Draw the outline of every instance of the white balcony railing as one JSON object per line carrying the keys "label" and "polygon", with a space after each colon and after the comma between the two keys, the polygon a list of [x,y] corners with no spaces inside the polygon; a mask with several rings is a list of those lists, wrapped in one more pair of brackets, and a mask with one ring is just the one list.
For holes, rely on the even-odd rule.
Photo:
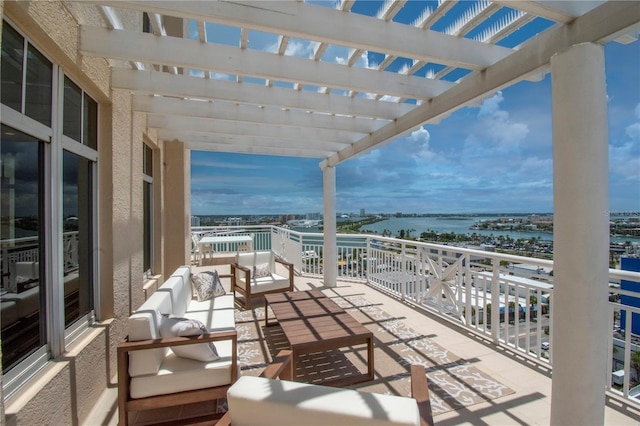
{"label": "white balcony railing", "polygon": [[[353,234],[337,234],[338,279],[361,281],[474,331],[489,337],[498,345],[507,347],[525,356],[552,365],[553,348],[550,344],[553,331],[553,288],[553,261],[463,248],[376,236]],[[620,290],[619,285],[622,279],[640,286],[640,273],[610,269],[609,283],[601,283],[609,288],[610,327],[613,337],[606,343],[612,355],[608,371],[614,373],[608,390],[637,402],[634,396],[640,393],[640,337],[620,331],[618,318],[622,315],[626,316],[626,324],[631,324],[633,316],[640,315],[640,309],[620,305],[619,295],[638,296],[631,292]],[[294,264],[299,274],[322,277],[323,235],[318,233],[303,233],[271,226],[247,226],[243,227],[203,227],[194,229],[200,236],[210,232],[221,236],[240,232],[254,236],[254,248],[258,250],[272,250]]]}

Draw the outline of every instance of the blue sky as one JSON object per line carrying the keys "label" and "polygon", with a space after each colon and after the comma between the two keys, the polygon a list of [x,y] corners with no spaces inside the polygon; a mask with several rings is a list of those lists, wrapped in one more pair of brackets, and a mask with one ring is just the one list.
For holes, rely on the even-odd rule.
{"label": "blue sky", "polygon": [[[409,135],[390,141],[381,147],[336,166],[336,211],[341,212],[358,212],[363,208],[372,213],[399,212],[461,213],[482,212],[551,212],[553,208],[551,85],[549,73],[541,82],[522,82],[495,94],[479,107],[469,107],[456,111],[438,125],[425,125]],[[322,211],[322,174],[318,159],[314,159],[193,151],[191,157],[192,215],[265,214],[300,214]],[[610,211],[640,211],[640,40],[626,46],[613,41],[605,46],[609,125]],[[233,29],[217,26],[208,30],[208,41],[236,44],[238,36]],[[249,48],[273,51],[277,37],[252,31],[249,36]],[[538,31],[550,24],[542,20],[499,43],[511,47],[520,43],[525,32]],[[422,10],[425,2],[409,2],[394,21],[410,21]],[[306,40],[292,40],[287,53],[308,57],[311,46]],[[322,59],[338,62],[347,58],[347,49],[331,46]],[[352,11],[373,15],[381,2],[357,1]],[[357,66],[368,66],[380,60],[380,55],[368,51],[358,62]],[[389,69],[401,68],[403,61],[398,59]],[[470,7],[472,2],[460,2],[459,7]],[[230,78],[222,74],[215,78]]]}

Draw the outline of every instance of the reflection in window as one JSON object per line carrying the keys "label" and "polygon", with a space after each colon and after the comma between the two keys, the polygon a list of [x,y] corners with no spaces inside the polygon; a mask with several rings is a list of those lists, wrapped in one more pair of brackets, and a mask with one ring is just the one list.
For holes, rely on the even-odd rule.
{"label": "reflection in window", "polygon": [[93,149],[97,149],[97,138],[98,130],[97,128],[98,112],[97,102],[92,99],[85,93],[83,97],[84,101],[83,116],[84,116],[83,120],[84,124],[83,129],[83,143]]}
{"label": "reflection in window", "polygon": [[1,103],[19,112],[22,110],[22,85],[23,71],[24,39],[3,20],[2,35],[1,61],[0,68],[1,81],[0,98]]}
{"label": "reflection in window", "polygon": [[45,286],[40,259],[43,258],[43,179],[42,174],[43,142],[2,124],[0,144],[1,184],[1,252],[2,284],[1,292],[2,356],[3,371],[7,371],[18,362],[45,344],[46,321],[44,314]]}
{"label": "reflection in window", "polygon": [[65,327],[93,310],[92,278],[92,232],[92,208],[93,204],[92,177],[92,162],[69,152],[63,151],[63,271],[65,318]]}
{"label": "reflection in window", "polygon": [[153,166],[153,150],[147,145],[143,143],[143,271],[146,276],[151,274],[153,258],[153,239],[152,235],[153,219],[153,174],[152,170]]}
{"label": "reflection in window", "polygon": [[51,126],[52,98],[52,64],[39,52],[31,45],[28,45],[27,58],[26,88],[25,103],[25,114],[34,119],[47,126]]}
{"label": "reflection in window", "polygon": [[63,126],[63,134],[81,143],[81,120],[82,116],[81,112],[82,104],[82,93],[80,88],[73,82],[69,78],[65,76],[64,81],[64,103]]}

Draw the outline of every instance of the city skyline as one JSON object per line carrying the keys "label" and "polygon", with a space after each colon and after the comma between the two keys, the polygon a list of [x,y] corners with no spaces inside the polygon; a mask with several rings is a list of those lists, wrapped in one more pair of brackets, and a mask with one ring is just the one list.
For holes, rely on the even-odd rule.
{"label": "city skyline", "polygon": [[[553,212],[551,76],[548,72],[539,82],[524,81],[495,93],[476,107],[466,107],[454,112],[439,124],[427,124],[336,167],[336,211],[357,212],[361,209],[383,213],[402,211],[444,213]],[[321,159],[284,157],[192,151],[192,215],[271,214],[288,211],[305,213],[323,210]],[[612,42],[605,45],[609,134],[610,211],[640,211],[640,63],[640,40],[626,45]],[[274,47],[268,37],[261,41],[259,33],[251,38],[255,48],[271,51]],[[308,55],[310,47],[301,42],[290,43],[288,54]],[[371,67],[380,60],[376,53],[364,52],[358,66]],[[337,49],[322,56],[337,62],[343,61],[347,54]],[[512,47],[519,45],[517,34],[507,42]],[[224,30],[212,35],[224,42]],[[372,14],[378,2],[371,2]]]}

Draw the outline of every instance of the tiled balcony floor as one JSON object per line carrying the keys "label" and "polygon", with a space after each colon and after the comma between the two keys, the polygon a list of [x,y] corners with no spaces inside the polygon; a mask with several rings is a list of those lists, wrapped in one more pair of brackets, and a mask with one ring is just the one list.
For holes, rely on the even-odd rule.
{"label": "tiled balcony floor", "polygon": [[[337,288],[325,289],[320,278],[295,277],[295,286],[297,290],[321,289],[328,295],[361,295],[371,303],[380,304],[386,312],[403,320],[406,325],[427,336],[436,343],[446,348],[503,384],[514,390],[513,394],[434,416],[435,425],[483,424],[492,425],[546,425],[550,424],[551,372],[543,365],[539,365],[507,350],[495,347],[486,339],[433,316],[427,315],[362,283],[339,281]],[[209,413],[216,408],[211,403],[185,406],[132,414],[131,421],[135,426],[170,421],[182,417],[190,417]],[[117,425],[116,387],[106,390],[99,405],[95,408],[86,424]],[[605,414],[605,425],[635,425],[640,423],[640,410],[615,401],[609,401]],[[228,286],[228,280],[223,280],[223,285]]]}

